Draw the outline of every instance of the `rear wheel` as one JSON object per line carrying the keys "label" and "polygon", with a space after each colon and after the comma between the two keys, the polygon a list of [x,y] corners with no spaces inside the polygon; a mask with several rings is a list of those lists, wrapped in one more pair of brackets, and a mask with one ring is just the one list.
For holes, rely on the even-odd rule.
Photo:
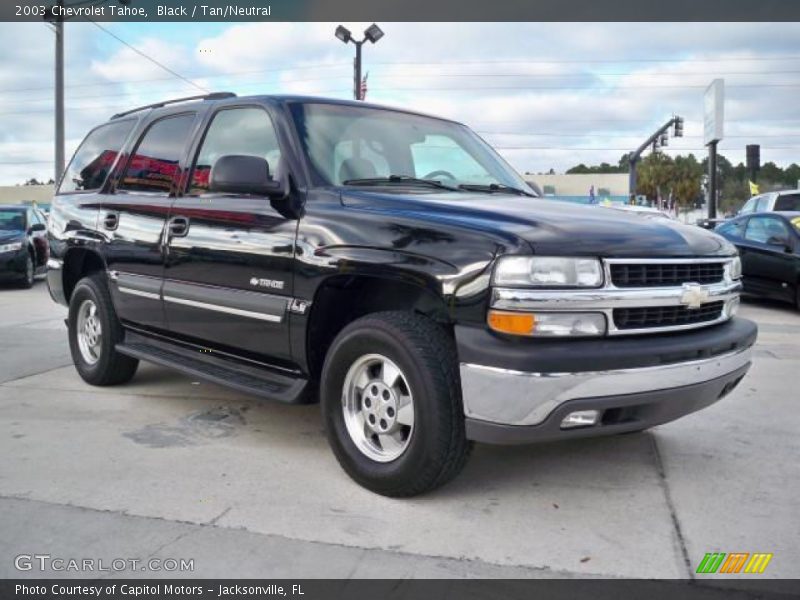
{"label": "rear wheel", "polygon": [[350,324],[337,336],[327,354],[321,380],[322,409],[329,442],[343,469],[357,482],[368,489],[387,496],[413,496],[441,486],[460,472],[468,457],[470,445],[465,436],[463,412],[454,343],[441,326],[423,316],[401,312],[385,312],[366,316]]}
{"label": "rear wheel", "polygon": [[124,332],[114,311],[104,276],[96,273],[80,280],[74,290],[70,300],[68,323],[69,343],[73,361],[80,376],[88,383],[100,386],[113,385],[127,382],[133,377],[138,366],[138,360],[123,355],[116,351],[116,344],[124,339]]}

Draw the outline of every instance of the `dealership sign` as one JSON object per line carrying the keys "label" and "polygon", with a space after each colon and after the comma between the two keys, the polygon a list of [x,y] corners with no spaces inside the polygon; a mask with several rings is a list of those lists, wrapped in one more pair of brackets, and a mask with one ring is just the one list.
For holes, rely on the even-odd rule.
{"label": "dealership sign", "polygon": [[723,137],[724,109],[724,79],[715,79],[707,89],[705,93],[704,104],[704,144],[707,145],[711,143],[720,141]]}

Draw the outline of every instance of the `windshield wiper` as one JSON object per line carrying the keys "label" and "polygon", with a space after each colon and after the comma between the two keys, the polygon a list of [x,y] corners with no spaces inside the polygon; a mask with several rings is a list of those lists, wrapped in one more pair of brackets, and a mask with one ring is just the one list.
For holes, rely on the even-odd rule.
{"label": "windshield wiper", "polygon": [[493,183],[489,184],[460,184],[458,187],[463,190],[474,191],[489,193],[493,193],[497,192],[532,197],[538,197],[534,193],[526,191],[522,189],[498,183]]}
{"label": "windshield wiper", "polygon": [[392,184],[419,185],[452,191],[460,191],[459,188],[443,184],[437,180],[422,179],[404,175],[390,175],[385,177],[377,177],[353,179],[346,180],[342,182],[343,185],[362,186],[372,186]]}

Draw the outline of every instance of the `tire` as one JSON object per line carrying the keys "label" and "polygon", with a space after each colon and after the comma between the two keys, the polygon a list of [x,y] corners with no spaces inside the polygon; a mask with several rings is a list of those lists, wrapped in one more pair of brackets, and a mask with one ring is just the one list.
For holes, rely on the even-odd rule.
{"label": "tire", "polygon": [[136,372],[139,361],[116,352],[115,345],[124,338],[124,331],[115,313],[104,274],[95,273],[78,281],[71,297],[68,318],[68,333],[70,349],[75,366],[82,379],[91,385],[102,386],[116,385],[129,381]]}
{"label": "tire", "polygon": [[23,274],[23,278],[20,283],[20,287],[24,289],[29,289],[33,287],[35,279],[35,266],[33,258],[30,252],[26,252],[26,256],[25,273]]}
{"label": "tire", "polygon": [[[394,497],[409,497],[435,489],[455,477],[466,463],[472,445],[466,439],[455,345],[443,328],[425,317],[405,312],[382,312],[363,317],[346,326],[333,342],[326,356],[320,383],[321,405],[327,437],[337,460],[350,477],[365,488],[382,495]],[[389,435],[394,441],[388,444]]]}

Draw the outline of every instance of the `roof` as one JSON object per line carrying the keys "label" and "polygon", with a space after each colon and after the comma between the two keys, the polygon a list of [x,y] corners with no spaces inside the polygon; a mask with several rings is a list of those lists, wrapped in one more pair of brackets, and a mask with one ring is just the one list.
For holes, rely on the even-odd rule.
{"label": "roof", "polygon": [[238,96],[229,92],[216,92],[207,95],[179,98],[162,101],[121,112],[111,116],[112,120],[150,109],[154,110],[176,106],[181,108],[201,103],[224,104],[252,101],[282,104],[295,102],[300,103],[320,103],[336,105],[387,110],[457,123],[453,120],[405,108],[353,100],[315,96],[282,94]]}

